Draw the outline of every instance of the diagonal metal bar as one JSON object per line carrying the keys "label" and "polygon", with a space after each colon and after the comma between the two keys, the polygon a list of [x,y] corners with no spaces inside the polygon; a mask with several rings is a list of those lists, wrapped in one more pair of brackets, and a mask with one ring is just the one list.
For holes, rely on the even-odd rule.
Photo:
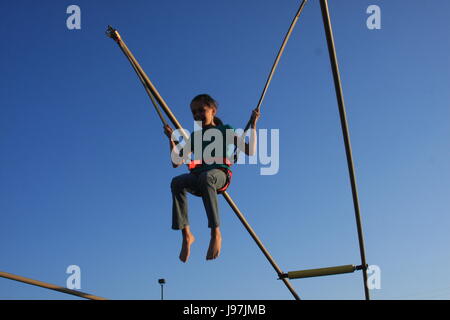
{"label": "diagonal metal bar", "polygon": [[327,41],[328,48],[333,75],[340,116],[341,124],[345,147],[353,199],[358,236],[361,260],[361,264],[363,267],[363,276],[365,297],[367,301],[370,299],[369,291],[367,281],[367,267],[365,251],[363,231],[358,196],[356,180],[349,132],[346,116],[344,99],[338,64],[338,61],[335,46],[327,0],[321,0],[320,2],[323,20]]}
{"label": "diagonal metal bar", "polygon": [[0,277],[1,277],[16,281],[44,288],[60,292],[67,294],[76,296],[92,300],[107,300],[107,299],[79,291],[73,290],[63,287],[48,283],[28,278],[5,272],[0,271]]}
{"label": "diagonal metal bar", "polygon": [[282,277],[283,273],[281,269],[277,264],[273,258],[263,244],[255,232],[249,224],[242,213],[227,192],[223,192],[222,194],[239,219],[255,242],[277,273],[278,275],[296,300],[300,300],[300,298],[291,284],[287,279]]}
{"label": "diagonal metal bar", "polygon": [[[259,100],[255,109],[259,111],[265,96],[274,74],[283,53],[289,39],[294,29],[294,28],[297,23],[307,1],[308,0],[303,0],[301,3],[299,8],[291,23],[289,28],[284,38],[281,46],[278,52],[267,79],[264,87],[260,96]],[[242,134],[242,138],[244,137],[247,131],[250,127],[253,118],[250,118],[247,123]],[[234,159],[236,163],[239,155],[240,149],[236,147]]]}

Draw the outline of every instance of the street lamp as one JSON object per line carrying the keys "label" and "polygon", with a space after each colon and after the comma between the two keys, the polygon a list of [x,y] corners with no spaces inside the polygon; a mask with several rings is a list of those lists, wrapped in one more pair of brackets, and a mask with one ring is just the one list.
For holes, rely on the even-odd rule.
{"label": "street lamp", "polygon": [[158,282],[161,286],[161,300],[165,300],[163,298],[163,286],[166,282],[165,283],[165,279],[158,279]]}

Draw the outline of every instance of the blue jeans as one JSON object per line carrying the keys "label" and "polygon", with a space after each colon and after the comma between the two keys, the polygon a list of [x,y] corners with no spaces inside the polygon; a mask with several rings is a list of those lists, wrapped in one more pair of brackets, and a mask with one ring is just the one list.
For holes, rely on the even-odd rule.
{"label": "blue jeans", "polygon": [[225,172],[219,169],[212,169],[196,174],[188,173],[177,176],[172,179],[171,186],[172,198],[173,202],[172,209],[172,229],[176,230],[183,229],[184,227],[189,225],[188,212],[187,192],[201,195],[208,219],[208,228],[214,228],[220,226],[220,220],[219,216],[217,190],[221,188],[225,185],[227,178]]}

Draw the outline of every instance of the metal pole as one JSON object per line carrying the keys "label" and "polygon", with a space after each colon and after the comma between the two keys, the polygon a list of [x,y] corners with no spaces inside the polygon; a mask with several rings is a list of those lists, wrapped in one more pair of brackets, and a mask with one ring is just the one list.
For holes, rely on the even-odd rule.
{"label": "metal pole", "polygon": [[[163,122],[164,126],[169,125],[163,116],[163,115],[159,107],[158,106],[156,101],[153,95],[147,86],[145,81],[141,74],[138,72],[138,68],[134,63],[134,62],[126,52],[125,50],[124,52],[126,56],[129,60],[140,80],[150,99],[161,121]],[[123,50],[125,49],[121,47],[122,51]]]}
{"label": "metal pole", "polygon": [[[264,88],[262,92],[256,108],[259,111],[261,105],[273,76],[279,62],[282,54],[289,39],[294,28],[307,1],[308,0],[303,0],[293,20],[283,41],[275,60],[271,69],[271,71],[266,81]],[[248,129],[250,125],[250,121],[245,128]]]}
{"label": "metal pole", "polygon": [[155,99],[177,129],[180,129],[181,133],[186,140],[188,137],[182,128],[182,127],[166,103],[142,68],[124,42],[121,37],[118,31],[109,26],[106,33],[109,37],[116,41],[119,46],[125,55],[127,57],[138,74],[139,78],[144,81],[143,82],[150,92],[149,95]]}
{"label": "metal pole", "polygon": [[165,279],[159,279],[158,282],[161,286],[161,300],[164,300],[163,295],[163,286],[165,283]]}
{"label": "metal pole", "polygon": [[339,70],[332,29],[327,0],[320,0],[321,9],[326,36],[331,65],[332,69],[336,93],[340,116],[342,131],[346,150],[347,162],[350,178],[356,221],[361,259],[361,264],[363,267],[363,276],[365,296],[366,300],[370,300],[369,291],[367,281],[367,266],[365,253],[363,231],[359,205],[355,173],[353,163],[351,146],[346,116],[344,99]]}
{"label": "metal pole", "polygon": [[8,279],[17,281],[44,288],[72,295],[81,297],[86,299],[95,300],[107,300],[107,299],[82,292],[51,284],[36,280],[0,271],[0,277],[6,278]]}
{"label": "metal pole", "polygon": [[[307,1],[308,0],[303,0],[296,14],[293,19],[289,28],[284,38],[281,46],[278,52],[267,79],[264,87],[260,96],[259,100],[255,109],[259,111],[273,76],[283,53],[286,45],[299,18]],[[251,124],[252,118],[250,118],[247,123],[245,127],[243,132],[242,137],[244,137]],[[235,149],[235,154],[234,158],[235,162],[237,161],[240,151],[239,147]]]}
{"label": "metal pole", "polygon": [[291,284],[287,279],[282,277],[283,273],[282,271],[270,254],[252,228],[247,221],[242,213],[226,191],[222,193],[222,194],[239,219],[253,239],[277,273],[278,275],[296,300],[300,300],[300,298]]}

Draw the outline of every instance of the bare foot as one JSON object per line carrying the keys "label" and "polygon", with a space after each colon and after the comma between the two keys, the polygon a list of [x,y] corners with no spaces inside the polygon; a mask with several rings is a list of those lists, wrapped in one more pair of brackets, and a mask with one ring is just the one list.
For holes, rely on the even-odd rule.
{"label": "bare foot", "polygon": [[206,258],[206,260],[212,260],[217,258],[220,254],[222,239],[221,234],[219,228],[216,228],[211,230],[211,238]]}
{"label": "bare foot", "polygon": [[181,251],[179,257],[180,260],[185,263],[188,259],[190,255],[190,248],[193,242],[195,241],[195,237],[193,235],[190,231],[188,227],[187,227],[182,230],[183,234],[182,246]]}

